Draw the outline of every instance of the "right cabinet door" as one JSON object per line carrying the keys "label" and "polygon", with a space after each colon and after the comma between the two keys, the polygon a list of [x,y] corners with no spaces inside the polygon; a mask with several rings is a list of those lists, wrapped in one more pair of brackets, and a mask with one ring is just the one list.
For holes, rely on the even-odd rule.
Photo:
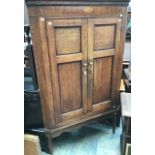
{"label": "right cabinet door", "polygon": [[121,20],[117,18],[89,18],[88,21],[88,111],[96,113],[101,112],[102,112],[112,107],[115,103],[115,99],[117,79],[117,69],[118,65],[119,57],[118,58],[119,52],[120,32]]}

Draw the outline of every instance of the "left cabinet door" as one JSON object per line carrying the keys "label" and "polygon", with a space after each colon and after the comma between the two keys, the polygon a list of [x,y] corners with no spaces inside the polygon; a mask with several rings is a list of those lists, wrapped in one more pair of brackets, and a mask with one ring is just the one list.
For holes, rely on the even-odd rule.
{"label": "left cabinet door", "polygon": [[46,19],[45,22],[45,31],[47,39],[48,50],[52,84],[53,96],[54,111],[56,124],[57,127],[76,120],[80,120],[82,114],[87,112],[87,62],[86,64],[87,58],[87,19]]}

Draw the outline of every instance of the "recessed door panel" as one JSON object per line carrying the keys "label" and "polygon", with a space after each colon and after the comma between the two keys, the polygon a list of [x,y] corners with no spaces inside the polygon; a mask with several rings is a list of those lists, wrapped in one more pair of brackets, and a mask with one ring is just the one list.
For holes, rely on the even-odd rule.
{"label": "recessed door panel", "polygon": [[115,25],[98,25],[100,26],[95,26],[95,31],[94,36],[95,34],[94,38],[95,36],[94,40],[95,44],[94,42],[94,51],[108,49],[114,48],[115,34]]}
{"label": "recessed door panel", "polygon": [[81,52],[81,28],[79,27],[68,27],[63,28],[57,27],[59,28],[55,28],[55,32],[56,44],[56,51],[58,55],[65,54],[77,53]]}
{"label": "recessed door panel", "polygon": [[81,62],[69,62],[71,63],[59,64],[58,67],[59,82],[60,92],[60,96],[61,112],[64,113],[71,111],[73,111],[82,108],[82,75],[81,66]]}
{"label": "recessed door panel", "polygon": [[94,70],[93,87],[93,104],[97,104],[111,99],[111,85],[112,69],[112,57],[107,57],[105,58],[100,58],[94,59]]}

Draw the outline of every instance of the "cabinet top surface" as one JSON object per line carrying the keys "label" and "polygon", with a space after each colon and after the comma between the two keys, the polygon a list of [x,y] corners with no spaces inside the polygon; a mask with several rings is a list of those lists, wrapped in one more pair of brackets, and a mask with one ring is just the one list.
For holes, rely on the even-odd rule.
{"label": "cabinet top surface", "polygon": [[70,5],[68,6],[73,5],[129,5],[127,4],[131,1],[129,0],[25,0],[26,4],[29,6],[40,6],[55,5],[68,5],[66,6]]}

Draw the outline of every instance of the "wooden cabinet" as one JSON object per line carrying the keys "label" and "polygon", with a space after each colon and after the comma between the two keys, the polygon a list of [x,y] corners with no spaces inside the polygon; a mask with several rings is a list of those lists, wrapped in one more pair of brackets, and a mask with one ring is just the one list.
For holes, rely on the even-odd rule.
{"label": "wooden cabinet", "polygon": [[128,0],[112,0],[108,1],[104,0],[98,1],[93,0],[89,1],[51,1],[41,1],[27,0],[28,12],[30,18],[30,22],[37,73],[42,105],[42,110],[45,129],[49,136],[49,132],[53,137],[73,127],[77,127],[88,122],[95,120],[113,112],[117,109],[117,104],[121,74],[122,55],[124,46],[127,8]]}

